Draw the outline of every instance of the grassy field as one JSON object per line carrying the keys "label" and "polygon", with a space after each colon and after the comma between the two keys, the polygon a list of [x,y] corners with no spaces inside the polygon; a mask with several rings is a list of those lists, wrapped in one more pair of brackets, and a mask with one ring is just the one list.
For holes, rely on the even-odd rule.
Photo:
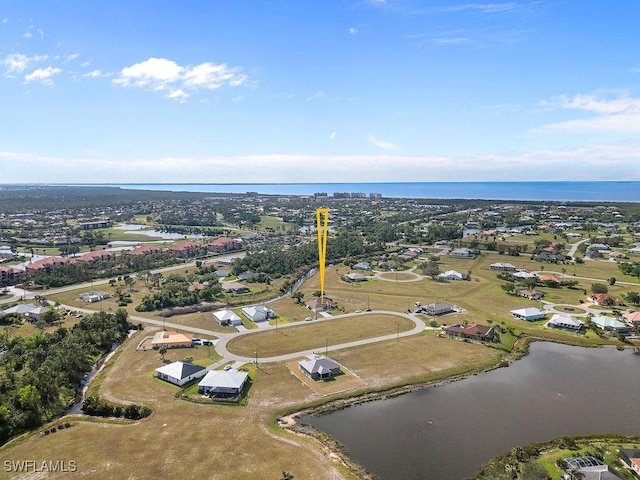
{"label": "grassy field", "polygon": [[[252,372],[254,380],[246,407],[197,404],[174,399],[178,388],[152,377],[153,370],[162,364],[158,353],[153,351],[139,352],[134,349],[139,339],[133,338],[126,343],[117,361],[107,369],[101,381],[100,395],[112,401],[144,403],[154,410],[153,416],[138,422],[120,423],[71,419],[73,427],[45,437],[37,435],[0,449],[0,461],[26,458],[38,461],[53,459],[76,460],[80,471],[92,478],[183,478],[187,471],[190,478],[237,479],[280,478],[283,470],[293,473],[296,478],[326,480],[350,478],[340,465],[328,459],[326,452],[313,441],[284,432],[274,426],[274,416],[278,410],[317,401],[322,395],[307,386],[284,364],[263,364]],[[496,351],[481,346],[429,336],[418,336],[344,351],[332,352],[333,357],[359,378],[351,387],[358,389],[378,388],[403,381],[442,378],[497,361]],[[66,474],[51,474],[46,478],[64,478]],[[182,352],[175,350],[167,354],[181,356]],[[389,359],[382,364],[376,359]],[[345,396],[348,392],[342,391],[338,395]]]}
{"label": "grassy field", "polygon": [[326,345],[335,345],[349,342],[365,338],[372,338],[413,329],[414,323],[403,317],[387,315],[363,314],[357,316],[326,321],[311,322],[307,324],[271,330],[238,337],[230,341],[227,346],[230,352],[248,357],[252,357],[257,349],[260,356],[269,357],[313,349],[321,350]]}

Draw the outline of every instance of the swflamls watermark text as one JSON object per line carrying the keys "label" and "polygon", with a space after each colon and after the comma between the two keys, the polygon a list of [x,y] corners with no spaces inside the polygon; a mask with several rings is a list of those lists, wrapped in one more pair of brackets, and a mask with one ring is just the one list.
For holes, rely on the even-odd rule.
{"label": "swflamls watermark text", "polygon": [[41,473],[72,473],[77,471],[77,462],[73,460],[47,460],[43,461],[31,460],[5,460],[3,466],[5,472],[22,473],[32,472]]}

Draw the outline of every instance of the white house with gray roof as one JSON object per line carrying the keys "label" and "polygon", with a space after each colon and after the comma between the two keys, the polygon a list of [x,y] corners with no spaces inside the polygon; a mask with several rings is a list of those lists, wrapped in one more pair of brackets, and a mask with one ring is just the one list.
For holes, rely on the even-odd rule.
{"label": "white house with gray roof", "polygon": [[220,310],[213,312],[213,316],[216,321],[221,325],[225,325],[238,326],[242,324],[242,319],[235,313],[231,310],[227,309],[223,309],[225,310]]}
{"label": "white house with gray roof", "polygon": [[160,379],[179,386],[182,386],[191,381],[204,376],[207,372],[206,368],[186,361],[177,361],[170,364],[155,369],[155,376]]}
{"label": "white house with gray roof", "polygon": [[311,355],[305,358],[307,359],[299,362],[299,368],[306,375],[315,380],[330,378],[341,373],[340,365],[329,357],[316,355]]}
{"label": "white house with gray roof", "polygon": [[237,396],[241,393],[248,378],[248,373],[235,370],[210,370],[198,384],[199,392],[206,395],[226,397],[233,397]]}
{"label": "white house with gray roof", "polygon": [[250,320],[254,322],[262,322],[267,320],[276,316],[274,311],[264,305],[258,305],[256,306],[242,307],[242,313]]}
{"label": "white house with gray roof", "polygon": [[537,308],[532,307],[523,308],[514,310],[510,312],[513,318],[529,321],[533,321],[543,319],[545,318],[546,314],[545,312]]}

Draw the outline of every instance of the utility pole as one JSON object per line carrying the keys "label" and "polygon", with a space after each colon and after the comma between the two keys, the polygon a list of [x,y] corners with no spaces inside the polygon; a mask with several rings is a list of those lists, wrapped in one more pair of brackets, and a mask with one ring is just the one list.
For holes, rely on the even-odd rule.
{"label": "utility pole", "polygon": [[327,356],[328,352],[328,338],[326,338],[325,341],[325,356]]}
{"label": "utility pole", "polygon": [[258,365],[258,350],[256,347],[255,354],[255,364]]}

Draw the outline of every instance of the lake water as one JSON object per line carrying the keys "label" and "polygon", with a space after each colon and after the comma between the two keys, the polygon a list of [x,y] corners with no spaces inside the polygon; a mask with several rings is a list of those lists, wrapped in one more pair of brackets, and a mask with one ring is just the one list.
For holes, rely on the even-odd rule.
{"label": "lake water", "polygon": [[398,397],[354,406],[323,416],[307,416],[300,419],[301,423],[308,423],[327,433],[346,446],[353,458],[383,480],[409,479],[459,480],[475,474],[480,466],[513,447],[570,435],[602,433],[640,434],[638,403],[640,399],[640,356],[613,348],[591,349],[548,343],[534,343],[528,356],[510,366],[437,387],[427,388]]}

